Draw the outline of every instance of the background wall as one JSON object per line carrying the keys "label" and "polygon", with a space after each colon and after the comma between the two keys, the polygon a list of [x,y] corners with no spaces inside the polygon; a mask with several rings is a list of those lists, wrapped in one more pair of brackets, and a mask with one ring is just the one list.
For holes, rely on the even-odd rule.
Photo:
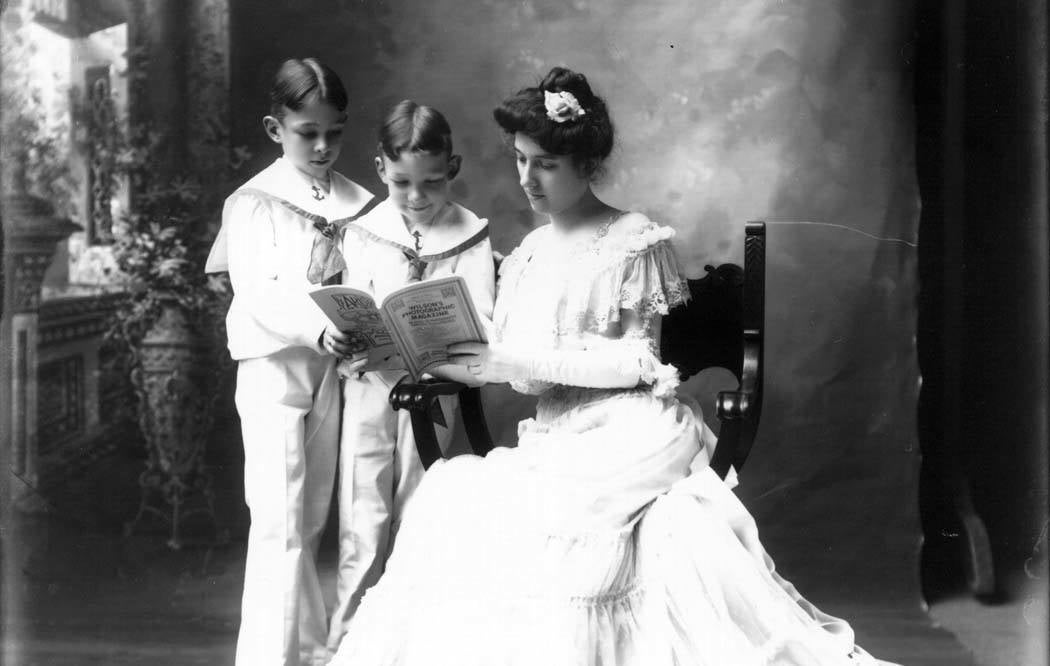
{"label": "background wall", "polygon": [[[766,398],[761,431],[739,491],[756,515],[778,566],[816,598],[859,594],[888,599],[915,598],[919,536],[915,511],[918,458],[914,421],[917,375],[914,351],[915,250],[918,204],[914,176],[910,89],[911,14],[907,3],[870,3],[845,0],[747,0],[573,1],[432,0],[424,12],[407,3],[350,0],[324,3],[237,0],[231,3],[232,140],[254,152],[252,169],[262,168],[276,155],[261,130],[270,78],[281,59],[316,55],[341,73],[351,93],[350,129],[338,168],[377,193],[379,184],[371,168],[375,127],[386,107],[407,96],[438,107],[449,117],[465,166],[454,188],[459,201],[491,219],[494,245],[505,252],[537,224],[518,186],[514,166],[490,113],[503,96],[537,81],[552,66],[561,63],[584,72],[609,103],[619,136],[600,194],[616,205],[642,210],[679,230],[677,245],[687,275],[699,276],[705,263],[742,262],[743,226],[748,219],[773,220],[769,233]],[[496,389],[488,394],[489,411],[502,441],[513,437],[515,421],[529,411],[528,402]],[[705,405],[713,404],[704,379],[690,384]]]}

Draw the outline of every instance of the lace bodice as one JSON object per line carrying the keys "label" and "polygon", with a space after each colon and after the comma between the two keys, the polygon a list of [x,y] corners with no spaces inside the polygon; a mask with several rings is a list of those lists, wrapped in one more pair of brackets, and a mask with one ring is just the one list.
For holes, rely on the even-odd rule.
{"label": "lace bodice", "polygon": [[[494,320],[500,342],[555,349],[608,349],[611,353],[628,352],[647,359],[643,366],[643,378],[649,383],[669,373],[658,361],[657,328],[653,326],[654,318],[687,299],[688,290],[679,273],[670,243],[674,230],[659,226],[641,214],[627,213],[598,227],[592,236],[571,244],[557,238],[549,224],[532,231],[502,263]],[[540,381],[511,382],[516,391],[538,394],[550,386]],[[621,312],[632,311],[634,320],[629,328],[622,325]]]}

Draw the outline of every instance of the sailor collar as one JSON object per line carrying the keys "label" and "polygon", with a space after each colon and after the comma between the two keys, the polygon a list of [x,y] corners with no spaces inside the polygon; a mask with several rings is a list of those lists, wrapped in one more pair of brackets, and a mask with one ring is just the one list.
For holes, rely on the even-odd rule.
{"label": "sailor collar", "polygon": [[239,190],[258,190],[283,203],[288,207],[301,213],[307,213],[306,217],[319,218],[329,222],[352,217],[359,212],[372,197],[370,192],[335,171],[330,171],[330,191],[318,198],[319,191],[314,181],[294,167],[286,158],[280,157],[270,166],[245,183]]}
{"label": "sailor collar", "polygon": [[[312,182],[282,157],[238,188],[227,200],[227,204],[239,195],[255,195],[265,200],[270,200],[311,222],[319,232],[324,233],[330,228],[338,228],[358,216],[365,215],[378,201],[369,191],[332,170],[329,194],[320,201],[315,198],[311,189]],[[224,219],[207,259],[205,273],[228,271],[227,223],[225,208]]]}
{"label": "sailor collar", "polygon": [[426,229],[421,251],[416,252],[416,240],[408,230],[399,211],[390,199],[386,199],[375,207],[372,211],[349,224],[348,228],[375,241],[398,248],[414,256],[430,261],[456,255],[473,246],[488,236],[488,222],[459,204],[448,202]]}

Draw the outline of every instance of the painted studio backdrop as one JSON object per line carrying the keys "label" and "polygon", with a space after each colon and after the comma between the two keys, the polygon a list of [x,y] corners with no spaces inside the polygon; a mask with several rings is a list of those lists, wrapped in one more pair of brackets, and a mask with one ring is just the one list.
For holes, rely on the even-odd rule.
{"label": "painted studio backdrop", "polygon": [[[779,566],[819,600],[821,587],[836,587],[835,595],[915,596],[918,582],[917,449],[914,419],[918,380],[914,350],[916,234],[919,208],[914,176],[908,49],[910,14],[896,4],[801,0],[614,2],[531,0],[527,2],[434,0],[424,13],[403,3],[346,3],[334,16],[298,2],[234,2],[231,15],[233,143],[249,145],[260,168],[273,157],[260,128],[269,76],[282,58],[315,53],[342,74],[351,94],[350,124],[338,169],[378,193],[381,189],[372,167],[376,125],[387,107],[406,96],[437,107],[447,114],[464,167],[453,189],[461,202],[491,220],[494,247],[505,252],[538,223],[519,188],[513,160],[490,114],[500,98],[536,81],[553,65],[563,64],[585,73],[610,106],[619,139],[599,193],[615,205],[640,210],[676,229],[679,256],[689,277],[702,276],[705,264],[742,261],[745,221],[768,220],[766,396],[760,431],[738,491],[755,514]],[[514,441],[516,420],[527,416],[531,405],[507,391],[489,390],[485,402],[497,441]],[[713,412],[712,381],[688,388]]]}
{"label": "painted studio backdrop", "polygon": [[[18,289],[7,278],[3,341],[17,353],[0,370],[21,382],[0,382],[0,402],[20,408],[8,422],[0,414],[0,441],[10,442],[11,492],[20,510],[35,504],[72,509],[17,514],[31,536],[4,542],[5,622],[24,622],[9,633],[57,665],[47,641],[56,607],[71,618],[78,642],[114,659],[121,646],[147,640],[164,657],[157,627],[166,628],[203,663],[220,663],[235,641],[247,524],[238,428],[230,384],[156,411],[185,420],[215,406],[215,423],[198,423],[214,477],[216,515],[234,538],[191,574],[159,582],[180,554],[135,555],[155,532],[79,534],[71,525],[97,527],[89,508],[122,525],[140,505],[139,478],[147,452],[134,421],[120,438],[107,429],[122,405],[136,405],[121,365],[114,373],[101,335],[125,295],[115,269],[119,259],[151,281],[172,266],[176,232],[145,230],[122,244],[120,226],[137,203],[152,201],[133,177],[145,175],[183,198],[185,221],[203,230],[216,227],[223,196],[279,155],[262,128],[272,74],[285,58],[316,56],[337,70],[350,92],[349,124],[337,169],[376,194],[384,194],[373,165],[377,126],[386,110],[404,97],[437,107],[448,117],[464,168],[452,186],[455,198],[490,221],[493,246],[505,254],[539,223],[519,187],[513,154],[491,117],[498,102],[561,64],[583,72],[609,105],[618,139],[597,192],[612,205],[641,211],[676,230],[676,250],[688,278],[724,262],[742,264],[745,222],[767,222],[764,402],[759,432],[736,491],[753,514],[779,570],[823,610],[855,620],[859,643],[890,660],[912,648],[895,640],[890,625],[904,617],[929,628],[920,595],[919,445],[915,426],[919,379],[915,348],[919,214],[912,85],[915,34],[912,2],[833,0],[325,0],[82,0],[8,0],[3,19],[5,101],[59,71],[64,78],[42,89],[42,107],[66,103],[45,90],[80,89],[61,123],[19,126],[36,148],[19,183],[8,136],[0,147],[6,196],[16,184],[37,197],[7,196],[2,220],[8,234],[38,234],[35,243],[7,244],[4,251],[19,258]],[[517,421],[532,415],[534,400],[501,387],[485,387],[485,407],[496,442],[514,445]],[[697,398],[714,426],[714,399],[728,377],[715,374],[693,378],[682,390]],[[71,501],[91,464],[110,466],[112,475],[84,494],[91,502]],[[40,211],[40,199],[57,207],[50,226],[17,218]],[[93,625],[98,607],[121,609],[118,620]],[[4,108],[6,122],[34,105],[28,98]],[[114,180],[112,152],[132,177]],[[131,150],[114,150],[120,130],[132,137]],[[149,127],[166,127],[166,140],[153,146]],[[42,554],[61,553],[70,562],[51,565]],[[68,156],[42,150],[69,144]]]}

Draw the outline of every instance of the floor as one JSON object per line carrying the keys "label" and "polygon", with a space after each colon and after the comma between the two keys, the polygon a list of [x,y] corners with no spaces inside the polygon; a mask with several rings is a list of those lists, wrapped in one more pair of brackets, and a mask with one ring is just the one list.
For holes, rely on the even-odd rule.
{"label": "floor", "polygon": [[[36,505],[37,512],[19,514],[8,524],[3,562],[3,663],[12,666],[88,666],[232,664],[245,545],[239,537],[215,544],[209,522],[196,518],[187,523],[189,540],[177,551],[167,545],[169,533],[159,522],[146,520],[128,537],[121,531],[138,499],[136,478],[142,462],[131,456],[105,462],[104,470],[91,470]],[[986,605],[959,594],[940,601],[926,614],[918,603],[911,609],[870,607],[850,599],[821,600],[827,611],[850,618],[861,644],[880,657],[915,666],[1041,666],[1046,664],[1046,636],[1035,628],[1046,625],[1045,579],[1040,593],[1034,585],[1029,595],[1007,603]],[[235,535],[242,534],[248,516],[236,489],[237,461],[213,461],[218,520]],[[329,581],[333,578],[335,547],[329,538],[322,547],[322,572]]]}
{"label": "floor", "polygon": [[930,605],[929,613],[936,624],[951,631],[971,654],[977,666],[1046,666],[1050,661],[1050,633],[1048,629],[1046,579],[1030,584],[1027,591],[1010,600],[1001,602],[982,602],[960,591]]}

